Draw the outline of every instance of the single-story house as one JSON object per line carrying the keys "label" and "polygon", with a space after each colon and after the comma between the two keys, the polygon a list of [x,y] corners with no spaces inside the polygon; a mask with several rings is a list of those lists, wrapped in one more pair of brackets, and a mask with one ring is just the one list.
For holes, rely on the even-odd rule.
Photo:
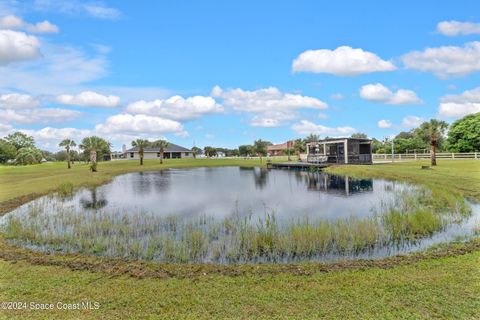
{"label": "single-story house", "polygon": [[312,142],[306,144],[307,154],[307,162],[319,162],[343,164],[372,164],[372,140],[368,139],[354,138],[329,138],[320,141]]}
{"label": "single-story house", "polygon": [[271,145],[267,147],[267,153],[271,156],[283,156],[288,154],[287,151],[289,149],[293,148],[293,141],[288,141],[286,142],[281,144],[277,144]]}
{"label": "single-story house", "polygon": [[[189,149],[180,146],[170,142],[168,147],[164,149],[164,153],[163,155],[164,159],[189,158],[193,158],[193,151]],[[144,159],[159,159],[160,155],[159,148],[153,147],[144,148]],[[135,147],[125,151],[124,156],[125,159],[136,160],[140,159],[139,152],[139,147]]]}

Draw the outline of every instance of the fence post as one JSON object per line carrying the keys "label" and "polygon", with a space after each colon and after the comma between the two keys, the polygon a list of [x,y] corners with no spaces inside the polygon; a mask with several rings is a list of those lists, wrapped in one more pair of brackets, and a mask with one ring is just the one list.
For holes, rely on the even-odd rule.
{"label": "fence post", "polygon": [[477,154],[477,152],[475,152],[475,159],[478,159]]}
{"label": "fence post", "polygon": [[417,160],[417,156],[416,151],[414,155],[415,160]]}
{"label": "fence post", "polygon": [[455,156],[453,152],[452,153],[452,159],[455,159]]}

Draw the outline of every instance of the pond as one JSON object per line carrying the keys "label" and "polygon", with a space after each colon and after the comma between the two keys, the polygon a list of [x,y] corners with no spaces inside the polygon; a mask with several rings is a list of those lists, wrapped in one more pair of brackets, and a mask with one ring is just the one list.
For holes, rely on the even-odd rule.
{"label": "pond", "polygon": [[231,263],[325,261],[341,259],[376,258],[419,250],[437,243],[467,238],[478,231],[480,211],[478,205],[467,203],[462,198],[449,207],[439,203],[430,190],[417,186],[379,179],[357,179],[317,172],[279,170],[269,170],[261,168],[220,167],[216,168],[174,169],[152,172],[129,173],[115,178],[109,183],[95,188],[83,188],[68,196],[50,195],[35,200],[20,207],[0,219],[0,226],[7,239],[15,244],[38,250],[53,252],[79,252],[98,255],[170,262]]}

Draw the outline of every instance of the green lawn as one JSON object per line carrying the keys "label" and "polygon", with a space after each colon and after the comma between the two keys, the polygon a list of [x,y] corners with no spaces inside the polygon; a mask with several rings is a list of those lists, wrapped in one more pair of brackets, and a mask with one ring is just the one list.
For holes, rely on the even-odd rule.
{"label": "green lawn", "polygon": [[[101,303],[99,310],[83,311],[0,311],[0,318],[64,319],[97,318],[107,319],[130,318],[174,319],[183,318],[260,318],[399,319],[480,319],[480,253],[478,240],[473,240],[474,246],[470,244],[452,246],[425,254],[420,258],[400,258],[363,264],[325,266],[320,264],[293,265],[286,267],[272,265],[237,267],[223,267],[142,264],[134,262],[105,262],[112,264],[103,268],[103,260],[78,256],[52,257],[9,247],[1,240],[0,253],[4,258],[0,260],[0,301],[32,301],[43,303],[94,301]],[[75,165],[74,169],[68,171],[63,164],[47,164],[25,167],[0,167],[0,202],[14,206],[23,200],[19,197],[49,192],[65,181],[78,185],[103,183],[119,173],[137,170],[156,170],[165,166],[184,167],[202,165],[259,165],[258,160],[171,160],[164,166],[149,161],[141,168],[137,162],[121,161],[100,164],[98,173],[90,173],[85,165]],[[357,176],[375,176],[426,184],[440,192],[461,194],[480,201],[480,161],[454,161],[444,160],[433,170],[420,170],[421,162],[364,166],[330,167],[329,171]],[[154,273],[158,269],[172,270],[164,273]]]}

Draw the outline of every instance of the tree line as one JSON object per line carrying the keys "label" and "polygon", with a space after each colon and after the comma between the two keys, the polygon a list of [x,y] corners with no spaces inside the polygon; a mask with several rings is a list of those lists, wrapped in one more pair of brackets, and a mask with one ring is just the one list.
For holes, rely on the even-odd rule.
{"label": "tree line", "polygon": [[[450,126],[444,121],[433,119],[423,123],[418,127],[408,131],[402,131],[393,138],[380,140],[372,138],[372,152],[377,153],[391,153],[392,142],[395,153],[431,152],[433,165],[435,153],[439,151],[456,152],[480,152],[480,113],[475,113],[453,122]],[[60,142],[59,147],[65,149],[54,153],[36,148],[34,138],[22,132],[14,132],[0,140],[0,163],[8,163],[20,165],[34,164],[44,161],[66,161],[69,168],[74,161],[89,161],[92,172],[97,170],[97,162],[108,159],[111,152],[111,144],[103,138],[96,136],[83,138],[78,146],[80,151],[72,150],[78,145],[71,139],[67,138]],[[213,157],[222,151],[227,157],[235,156],[246,157],[257,156],[261,158],[267,156],[267,148],[273,143],[258,138],[253,144],[241,145],[237,149],[220,148],[206,146],[203,150],[206,156]],[[143,139],[132,140],[132,146],[138,148],[140,159],[140,164],[143,165],[144,153],[145,148],[157,148],[160,155],[160,160],[162,164],[165,149],[170,145],[166,140],[158,140],[153,142]],[[306,152],[306,143],[318,141],[322,138],[314,133],[304,138],[293,140],[291,147],[285,150],[288,157]],[[352,138],[368,138],[365,133],[354,133]],[[194,157],[201,149],[197,147],[193,147]]]}

